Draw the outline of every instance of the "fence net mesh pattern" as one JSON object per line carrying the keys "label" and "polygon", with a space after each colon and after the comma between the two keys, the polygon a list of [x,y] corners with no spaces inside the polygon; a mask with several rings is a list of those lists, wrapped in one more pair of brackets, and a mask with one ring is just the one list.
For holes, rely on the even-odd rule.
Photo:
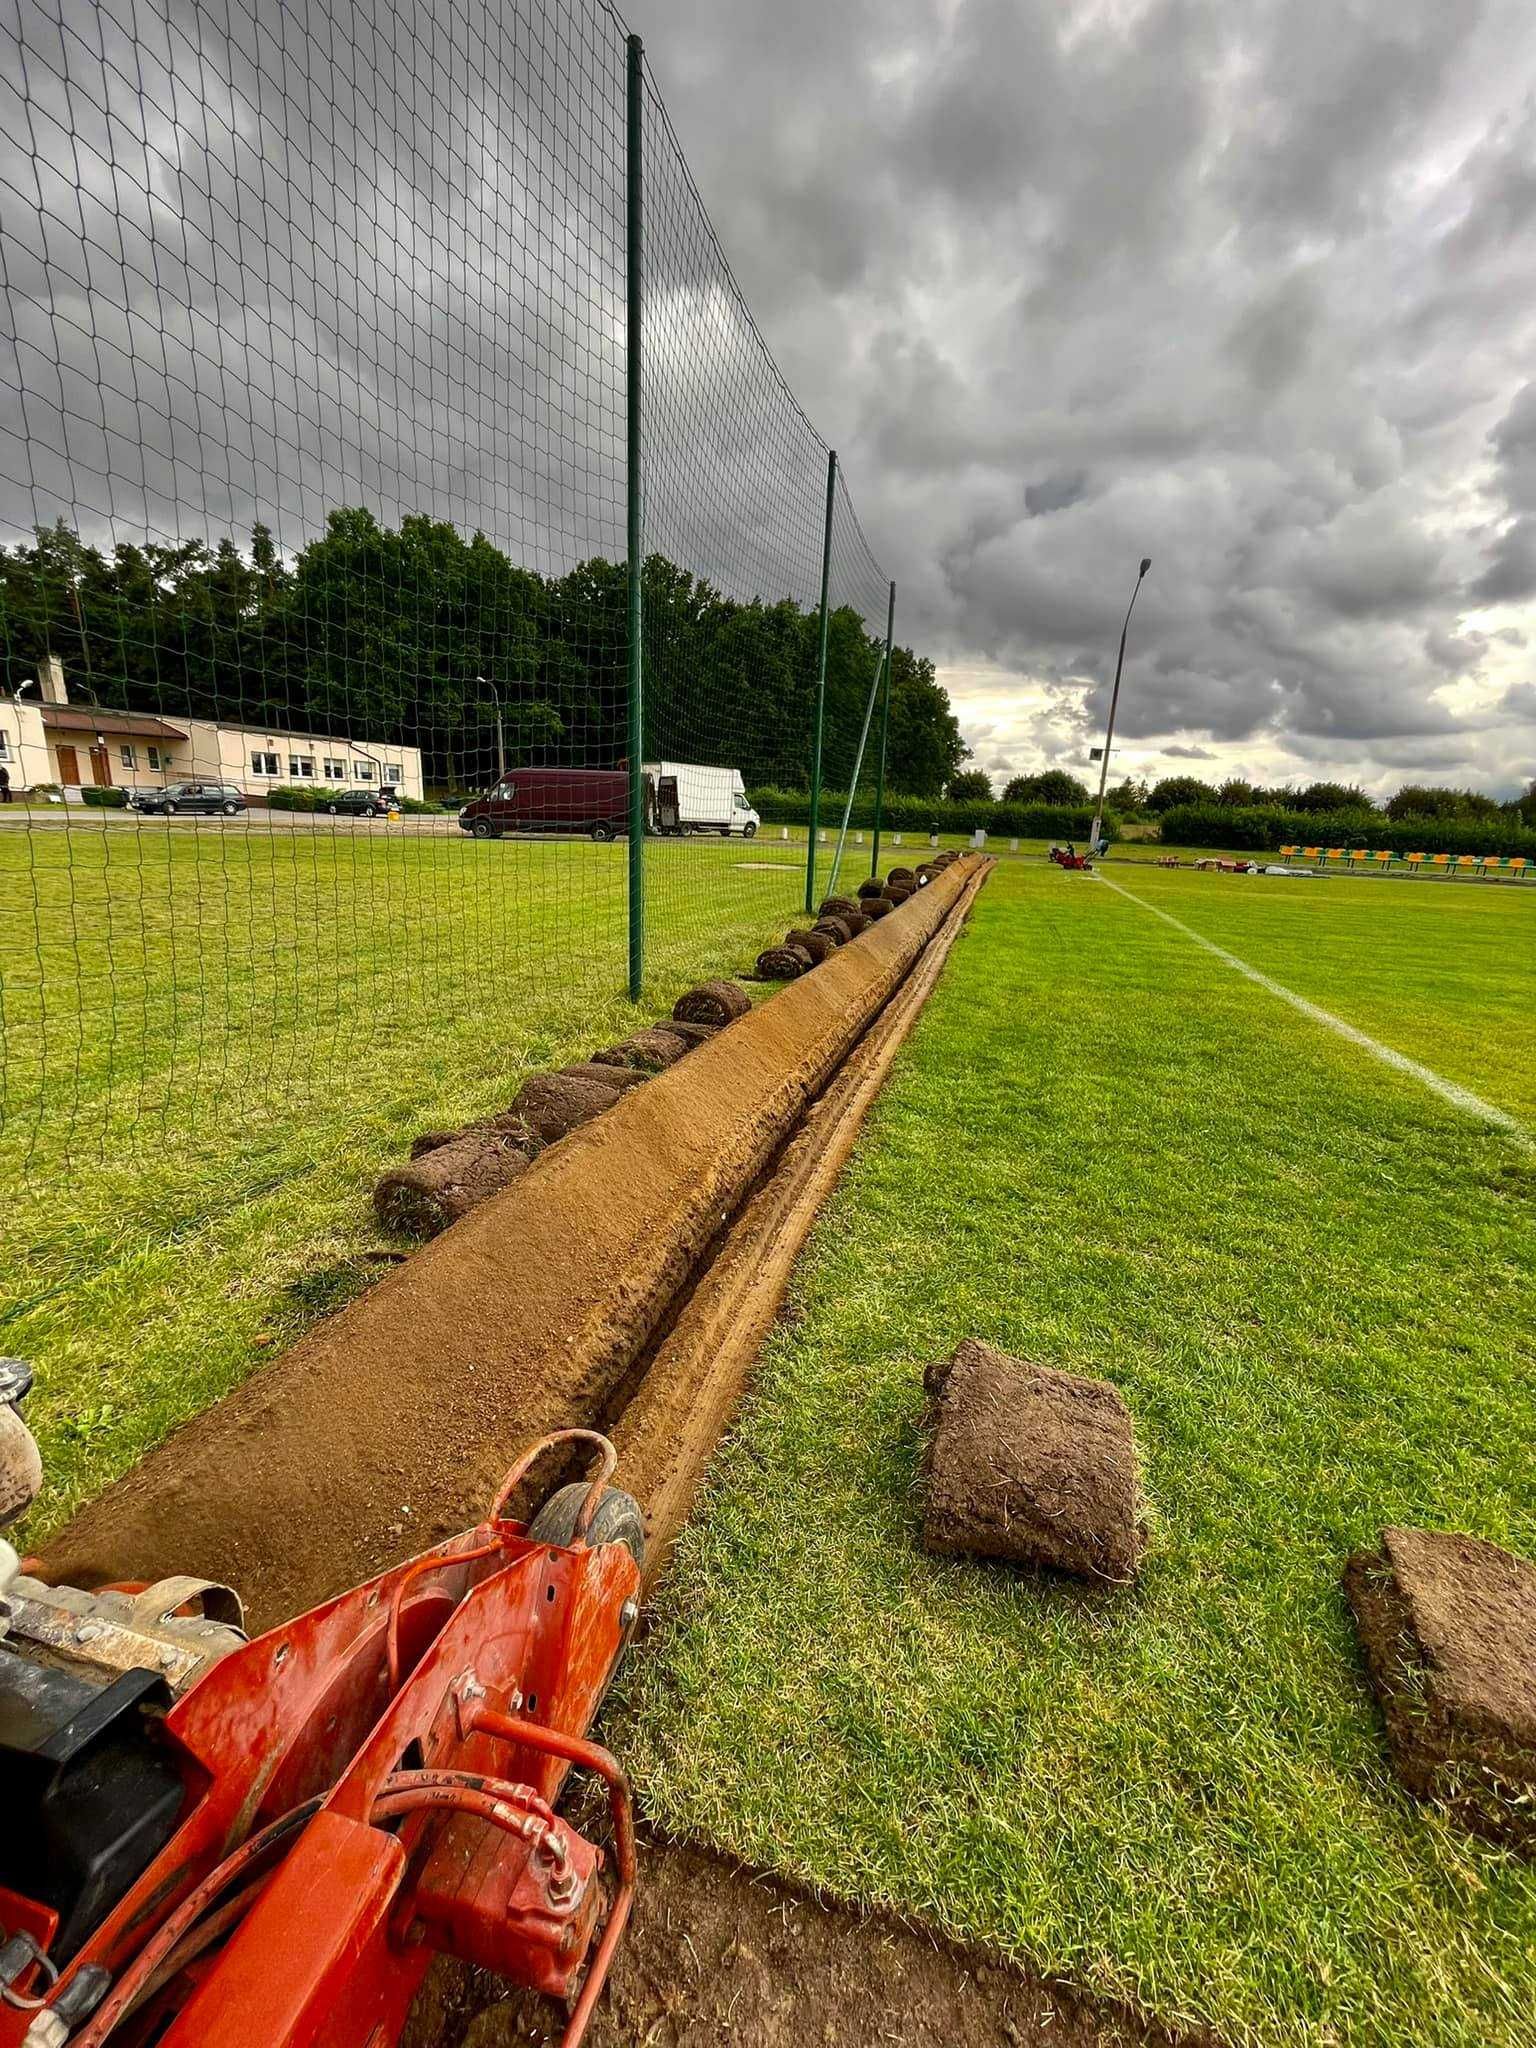
{"label": "fence net mesh pattern", "polygon": [[[35,1187],[151,1152],[226,1152],[231,1194],[439,1106],[489,1107],[503,1086],[510,1019],[523,1050],[585,998],[608,1004],[624,988],[627,902],[627,34],[604,0],[256,5],[253,0],[2,0],[0,14],[0,1090],[0,1182]],[[810,766],[828,449],[779,373],[722,252],[650,74],[643,75],[642,441],[648,984],[746,966],[804,897],[803,832],[743,834],[753,787],[805,788]],[[824,781],[845,790],[884,640],[886,586],[839,478],[832,529]]]}

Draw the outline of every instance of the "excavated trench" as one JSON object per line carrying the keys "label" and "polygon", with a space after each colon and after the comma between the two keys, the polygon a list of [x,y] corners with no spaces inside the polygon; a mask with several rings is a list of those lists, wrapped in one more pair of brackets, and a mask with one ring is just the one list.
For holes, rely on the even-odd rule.
{"label": "excavated trench", "polygon": [[549,1429],[596,1422],[618,1437],[621,1481],[647,1509],[652,1584],[780,1304],[794,1258],[992,863],[965,858],[830,958],[540,1156],[533,1166],[316,1328],[261,1374],[177,1432],[62,1530],[41,1559],[44,1576],[77,1584],[187,1572],[237,1585],[259,1630],[477,1521],[517,1451]]}

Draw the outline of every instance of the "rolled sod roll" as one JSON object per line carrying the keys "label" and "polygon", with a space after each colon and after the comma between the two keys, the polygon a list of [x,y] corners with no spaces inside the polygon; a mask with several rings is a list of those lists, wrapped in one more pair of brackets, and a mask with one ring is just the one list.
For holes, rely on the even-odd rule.
{"label": "rolled sod roll", "polygon": [[597,1080],[551,1074],[533,1076],[525,1083],[501,1122],[521,1122],[546,1144],[554,1143],[574,1129],[613,1104],[622,1092],[619,1087]]}
{"label": "rolled sod roll", "polygon": [[684,1021],[671,1018],[658,1021],[653,1028],[683,1038],[691,1049],[715,1036],[722,1027],[712,1024]]}
{"label": "rolled sod roll", "polygon": [[673,1064],[691,1049],[691,1041],[668,1027],[643,1028],[613,1047],[594,1053],[591,1060],[596,1064],[629,1066],[656,1073]]}
{"label": "rolled sod roll", "polygon": [[912,869],[905,867],[894,867],[889,872],[887,878],[887,884],[899,882],[912,883],[915,879],[915,874]]}
{"label": "rolled sod roll", "polygon": [[865,913],[862,904],[859,910],[841,914],[839,921],[847,925],[851,937],[856,937],[869,928],[871,920]]}
{"label": "rolled sod roll", "polygon": [[559,1070],[556,1078],[566,1078],[594,1083],[621,1093],[640,1084],[650,1077],[648,1073],[640,1069],[588,1061],[572,1063]]}
{"label": "rolled sod roll", "polygon": [[785,945],[799,947],[808,953],[815,964],[819,964],[835,950],[838,942],[828,934],[819,930],[792,929],[786,936]]}
{"label": "rolled sod roll", "polygon": [[673,1017],[680,1022],[722,1026],[747,1013],[751,1006],[750,998],[737,982],[716,978],[681,995],[674,1006]]}
{"label": "rolled sod roll", "polygon": [[529,1153],[495,1131],[467,1131],[426,1154],[383,1175],[374,1188],[374,1207],[388,1228],[419,1238],[431,1237],[520,1176],[531,1163]]}
{"label": "rolled sod roll", "polygon": [[848,924],[840,917],[826,917],[818,920],[814,929],[831,937],[840,945],[848,943],[853,934]]}
{"label": "rolled sod roll", "polygon": [[769,947],[757,956],[756,971],[763,980],[788,981],[798,978],[814,964],[809,954],[800,945],[790,946]]}
{"label": "rolled sod roll", "polygon": [[888,915],[895,906],[889,899],[882,895],[875,897],[867,897],[861,900],[862,914],[868,919],[873,921]]}
{"label": "rolled sod roll", "polygon": [[882,896],[884,892],[885,884],[877,878],[872,877],[859,884],[858,891],[858,896],[861,908],[865,900]]}
{"label": "rolled sod roll", "polygon": [[840,916],[846,913],[857,913],[857,905],[855,901],[845,896],[833,896],[826,899],[820,904],[817,915],[823,919],[829,916]]}

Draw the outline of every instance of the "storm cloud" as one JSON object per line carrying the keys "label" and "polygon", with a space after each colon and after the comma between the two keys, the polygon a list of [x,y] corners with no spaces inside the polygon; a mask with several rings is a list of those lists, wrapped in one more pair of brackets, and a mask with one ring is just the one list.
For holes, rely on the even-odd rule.
{"label": "storm cloud", "polygon": [[1507,790],[1536,772],[1536,722],[1528,649],[1536,582],[1536,16],[1519,0],[1368,0],[1148,0],[838,0],[632,0],[629,6],[732,261],[794,388],[845,461],[867,530],[899,583],[898,626],[937,656],[982,764],[998,775],[1050,760],[1081,769],[1101,729],[1120,621],[1141,553],[1155,559],[1135,617],[1115,769],[1156,774],[1178,762],[1270,780],[1328,775],[1388,789],[1408,772]]}

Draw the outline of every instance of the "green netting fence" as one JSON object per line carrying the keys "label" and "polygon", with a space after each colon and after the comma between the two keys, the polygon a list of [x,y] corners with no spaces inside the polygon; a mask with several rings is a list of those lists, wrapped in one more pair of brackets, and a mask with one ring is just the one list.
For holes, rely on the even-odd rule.
{"label": "green netting fence", "polygon": [[[0,18],[0,1076],[0,1180],[36,1185],[154,1146],[238,1152],[276,1123],[344,1124],[406,1086],[429,1116],[445,1026],[494,1050],[515,1014],[667,988],[682,974],[742,966],[832,881],[843,817],[760,829],[745,792],[764,787],[869,792],[881,781],[894,680],[896,752],[921,763],[956,740],[942,694],[909,648],[887,653],[892,589],[859,525],[846,479],[777,368],[722,251],[637,41],[604,0],[440,0],[430,9],[339,0],[275,9],[242,0],[24,0]],[[862,823],[841,846],[842,882],[873,852]]]}

